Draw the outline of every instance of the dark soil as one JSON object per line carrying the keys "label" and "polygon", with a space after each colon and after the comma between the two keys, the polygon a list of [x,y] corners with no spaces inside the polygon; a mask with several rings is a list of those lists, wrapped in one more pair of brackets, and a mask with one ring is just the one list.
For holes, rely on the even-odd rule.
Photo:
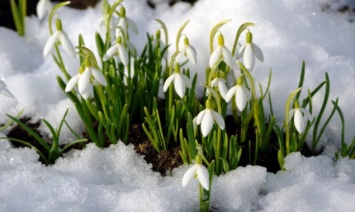
{"label": "dark soil", "polygon": [[[181,148],[179,143],[175,143],[173,142],[169,143],[168,150],[158,153],[155,149],[143,130],[141,124],[136,123],[131,126],[128,143],[133,144],[136,152],[144,156],[145,162],[152,164],[152,169],[164,176],[170,174],[173,169],[179,166],[183,163],[180,154]],[[274,133],[271,137],[268,147],[264,152],[260,152],[256,162],[254,165],[259,165],[267,168],[267,171],[275,173],[280,170],[277,158],[278,146],[276,135]],[[7,136],[11,138],[14,138],[26,141],[41,151],[46,153],[46,150],[42,147],[38,141],[18,125],[14,125]],[[243,149],[243,152],[239,166],[245,166],[249,164],[253,164],[248,157],[248,152],[252,152],[252,157],[255,150],[255,145],[253,144],[255,140],[255,130],[252,125],[248,133],[248,138],[251,142],[251,147],[249,147],[249,142],[239,142],[239,146]],[[231,135],[238,133],[238,127],[236,127],[232,117],[226,117],[227,134]],[[28,125],[32,129],[39,134],[38,128],[40,124],[40,122],[32,123],[30,118],[22,118],[21,121]],[[306,156],[311,156],[313,155],[309,148],[305,145],[301,153]],[[82,143],[77,145],[72,146],[68,151],[72,149],[81,149],[85,148],[85,144]],[[26,147],[26,145],[17,142],[11,141],[14,147],[18,148],[22,147]],[[86,132],[82,136],[90,140]],[[45,136],[42,137],[49,142],[51,141]],[[161,100],[160,104],[163,108],[164,103]],[[44,162],[40,157],[40,160],[43,164]],[[109,142],[107,141],[107,146],[109,146]]]}

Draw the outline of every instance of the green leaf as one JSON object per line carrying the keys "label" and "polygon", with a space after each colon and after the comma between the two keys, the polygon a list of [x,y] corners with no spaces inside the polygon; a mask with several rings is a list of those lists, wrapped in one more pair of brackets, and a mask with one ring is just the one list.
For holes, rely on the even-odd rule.
{"label": "green leaf", "polygon": [[18,119],[12,116],[8,115],[6,115],[10,118],[25,130],[38,141],[41,145],[42,146],[49,152],[50,151],[50,147],[42,137],[35,132],[29,127],[24,123]]}
{"label": "green leaf", "polygon": [[281,170],[285,170],[284,166],[285,162],[284,163],[284,158],[283,154],[281,150],[279,150],[277,156],[278,160]]}

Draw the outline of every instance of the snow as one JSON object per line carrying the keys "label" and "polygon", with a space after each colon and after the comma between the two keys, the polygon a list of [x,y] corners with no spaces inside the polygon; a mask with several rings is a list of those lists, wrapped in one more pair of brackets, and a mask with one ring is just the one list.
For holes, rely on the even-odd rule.
{"label": "snow", "polygon": [[[325,71],[329,73],[331,84],[331,99],[340,98],[339,104],[344,113],[346,121],[346,140],[350,141],[354,135],[355,113],[352,109],[354,103],[355,53],[353,49],[355,25],[348,21],[351,14],[343,14],[333,11],[322,11],[322,5],[329,4],[335,9],[341,4],[348,3],[351,7],[351,1],[322,0],[314,1],[301,0],[289,1],[225,0],[216,2],[212,0],[200,0],[192,8],[189,4],[180,2],[169,8],[168,1],[154,0],[157,5],[155,10],[150,9],[142,0],[126,0],[124,4],[128,16],[136,22],[140,30],[139,35],[131,37],[139,52],[145,43],[145,32],[154,33],[160,25],[152,19],[159,18],[168,25],[170,42],[174,44],[176,31],[187,19],[191,20],[184,32],[198,52],[198,65],[190,70],[200,73],[199,81],[204,82],[203,74],[209,58],[208,42],[210,29],[221,20],[233,19],[219,30],[224,34],[226,45],[231,45],[238,26],[246,21],[257,24],[250,28],[255,42],[263,51],[265,59],[263,63],[257,62],[255,68],[256,80],[265,85],[267,81],[268,72],[272,67],[273,75],[271,89],[274,109],[279,121],[282,121],[284,104],[289,93],[296,89],[302,61],[306,61],[306,77],[304,89],[309,88],[313,89],[324,80]],[[47,167],[38,162],[38,155],[29,148],[15,149],[5,140],[0,140],[0,211],[194,211],[198,211],[197,182],[191,182],[185,189],[181,185],[181,179],[188,166],[182,166],[174,170],[171,176],[163,177],[151,170],[142,157],[136,154],[131,145],[127,146],[120,143],[101,150],[91,144],[81,151],[75,151],[70,155],[59,159],[53,166]],[[241,167],[224,175],[214,178],[212,186],[211,207],[219,211],[351,211],[355,206],[355,162],[346,158],[334,161],[334,150],[340,146],[340,122],[336,117],[331,123],[322,141],[327,147],[324,154],[316,157],[306,158],[297,153],[290,154],[285,160],[286,171],[280,171],[275,174],[266,172],[266,168],[255,166]],[[59,123],[66,109],[70,108],[67,120],[76,132],[82,131],[83,127],[73,105],[57,86],[56,77],[60,72],[50,57],[42,58],[43,47],[49,35],[45,20],[42,24],[35,16],[26,18],[26,38],[19,38],[15,32],[0,27],[0,77],[17,99],[0,96],[0,120],[7,120],[6,114],[14,115],[24,108],[24,115],[37,119],[44,118],[54,125]],[[81,11],[63,7],[58,12],[64,28],[75,45],[79,33],[83,34],[86,45],[95,48],[94,35],[101,12],[101,4],[96,7]],[[77,61],[63,54],[66,65],[71,74],[76,74],[78,67]],[[65,128],[61,135],[63,144],[73,138]],[[320,107],[322,99],[320,95],[315,97],[313,104],[316,108]],[[168,53],[173,53],[173,46]]]}

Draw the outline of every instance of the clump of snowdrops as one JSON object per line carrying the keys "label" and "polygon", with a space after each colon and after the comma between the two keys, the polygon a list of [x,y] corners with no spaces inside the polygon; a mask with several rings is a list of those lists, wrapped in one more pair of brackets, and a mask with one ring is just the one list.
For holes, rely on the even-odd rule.
{"label": "clump of snowdrops", "polygon": [[[242,155],[246,155],[249,164],[256,164],[260,155],[267,154],[273,138],[278,145],[277,159],[282,170],[285,156],[293,152],[301,151],[308,138],[313,154],[318,151],[318,144],[328,124],[336,112],[340,115],[342,127],[342,148],[340,156],[354,158],[355,154],[354,141],[349,147],[344,140],[344,118],[341,110],[338,106],[338,99],[332,102],[333,109],[329,115],[324,114],[325,109],[329,104],[330,82],[327,73],[323,82],[312,90],[302,91],[305,73],[305,63],[302,64],[298,87],[291,93],[285,103],[284,120],[281,125],[277,124],[272,105],[270,86],[273,72],[269,71],[269,79],[266,86],[256,82],[253,75],[258,63],[263,62],[264,58],[262,50],[253,40],[252,27],[253,23],[243,23],[236,31],[234,42],[231,46],[224,41],[223,26],[231,20],[225,20],[216,24],[211,31],[209,44],[210,56],[204,75],[206,82],[197,86],[197,72],[204,73],[200,70],[190,71],[186,66],[187,62],[195,66],[198,62],[198,52],[183,31],[190,21],[184,22],[178,31],[174,44],[169,43],[167,27],[162,20],[155,19],[160,26],[154,34],[147,34],[147,44],[139,55],[130,38],[132,33],[137,34],[139,30],[120,0],[111,5],[105,0],[102,7],[103,15],[99,25],[104,32],[96,33],[96,49],[88,49],[82,36],[78,36],[78,46],[74,47],[64,30],[65,26],[55,11],[71,2],[62,2],[53,7],[48,15],[48,26],[51,35],[44,48],[43,55],[47,56],[51,54],[62,73],[57,79],[60,86],[73,103],[85,126],[91,141],[101,148],[120,141],[127,143],[132,124],[140,124],[157,152],[167,150],[172,142],[181,144],[180,156],[185,164],[192,164],[182,179],[182,185],[185,186],[195,177],[199,183],[200,211],[208,211],[213,177],[237,168],[241,160]],[[62,52],[78,59],[78,73],[72,77],[69,73],[62,58]],[[323,93],[323,103],[317,115],[313,111],[312,98],[316,93]],[[46,0],[40,0],[38,10],[41,20],[50,9]],[[55,131],[50,124],[46,123],[57,139],[61,130]],[[196,96],[196,88],[205,90],[201,96]],[[1,80],[0,91],[9,93]],[[164,92],[164,99],[159,99],[158,94],[161,88]],[[174,49],[174,54],[168,55],[168,48]],[[306,92],[306,98],[301,99],[301,92]],[[228,116],[232,117],[232,123],[226,122]],[[9,118],[22,125],[14,116]],[[268,104],[269,111],[265,111],[265,104]],[[233,134],[226,128],[234,128]],[[64,116],[61,125],[65,123]]]}

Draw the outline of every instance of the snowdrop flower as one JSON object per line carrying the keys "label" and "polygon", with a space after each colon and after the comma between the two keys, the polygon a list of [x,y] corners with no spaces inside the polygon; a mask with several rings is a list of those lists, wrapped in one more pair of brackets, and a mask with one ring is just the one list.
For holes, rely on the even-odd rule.
{"label": "snowdrop flower", "polygon": [[184,41],[184,45],[183,45],[181,50],[184,56],[187,57],[192,64],[195,65],[197,64],[197,54],[195,48],[189,44],[189,41],[187,37],[185,35]]}
{"label": "snowdrop flower", "polygon": [[171,83],[174,82],[174,85],[176,93],[182,98],[184,97],[186,88],[191,88],[191,84],[192,84],[189,78],[183,74],[180,73],[180,68],[178,64],[176,64],[175,69],[175,73],[168,77],[165,82],[163,87],[163,91],[166,92]]}
{"label": "snowdrop flower", "polygon": [[196,123],[197,125],[201,125],[201,130],[203,137],[206,137],[210,132],[213,126],[214,122],[216,122],[222,130],[225,128],[225,123],[222,117],[222,116],[212,109],[211,102],[211,98],[209,97],[206,102],[206,109],[202,111],[197,115],[196,119]]}
{"label": "snowdrop flower", "polygon": [[43,53],[44,56],[48,56],[52,50],[54,46],[58,42],[60,42],[62,45],[65,52],[71,56],[75,58],[75,56],[76,56],[74,47],[72,43],[65,32],[62,29],[61,19],[57,19],[56,22],[56,27],[57,31],[53,34],[51,36],[46,43],[44,48]]}
{"label": "snowdrop flower", "polygon": [[40,20],[44,20],[42,19],[46,16],[45,15],[49,14],[50,10],[51,12],[52,7],[51,2],[48,0],[40,0],[37,4],[36,9],[37,15],[39,19]]}
{"label": "snowdrop flower", "polygon": [[120,8],[120,12],[118,13],[119,19],[117,25],[118,27],[122,27],[123,30],[125,30],[125,35],[129,34],[128,33],[128,29],[132,31],[136,34],[138,34],[138,28],[134,21],[126,16],[126,11],[124,7],[123,6]]}
{"label": "snowdrop flower", "polygon": [[263,54],[261,50],[257,45],[252,42],[252,34],[251,32],[247,32],[246,37],[246,44],[244,45],[240,48],[238,50],[236,53],[236,59],[238,59],[243,56],[243,63],[245,67],[246,68],[250,71],[252,71],[254,67],[255,63],[255,59],[256,57],[259,61],[263,62],[264,59]]}
{"label": "snowdrop flower", "polygon": [[128,66],[129,61],[128,60],[128,54],[124,46],[123,41],[121,36],[120,35],[117,39],[116,44],[115,44],[109,48],[106,52],[103,57],[103,61],[107,61],[114,56],[114,55],[118,53],[119,58],[123,64],[124,66]]}
{"label": "snowdrop flower", "polygon": [[228,65],[233,69],[235,68],[236,64],[233,58],[232,54],[229,49],[225,47],[224,42],[224,38],[222,34],[219,34],[218,39],[218,46],[212,53],[209,60],[209,64],[210,68],[211,68],[216,65],[219,65],[215,63],[221,58],[223,58],[224,62]]}
{"label": "snowdrop flower", "polygon": [[5,87],[7,86],[1,79],[0,81],[0,94],[1,94],[7,97],[14,98],[15,98],[11,92]]}
{"label": "snowdrop flower", "polygon": [[183,177],[182,182],[182,186],[185,187],[193,178],[198,179],[199,182],[205,190],[209,190],[209,175],[208,171],[206,167],[202,165],[202,160],[200,155],[198,154],[195,159],[195,165],[194,165],[187,170]]}
{"label": "snowdrop flower", "polygon": [[211,82],[211,86],[213,87],[217,87],[219,91],[219,92],[223,99],[226,99],[226,94],[228,90],[226,84],[226,79],[225,81],[223,72],[219,71],[217,74],[217,78],[213,79]]}
{"label": "snowdrop flower", "polygon": [[300,107],[299,103],[296,99],[294,105],[294,109],[290,110],[290,120],[293,116],[294,120],[294,124],[297,131],[301,134],[304,132],[307,122],[307,121],[312,119],[312,115],[305,109]]}
{"label": "snowdrop flower", "polygon": [[79,73],[70,79],[66,86],[65,91],[66,92],[68,92],[72,90],[77,83],[79,92],[84,99],[88,99],[93,93],[93,83],[99,82],[98,83],[104,86],[108,85],[107,84],[106,80],[103,74],[98,70],[91,66],[91,61],[87,58],[86,57],[85,64],[85,65],[80,67],[79,72]]}
{"label": "snowdrop flower", "polygon": [[237,108],[241,111],[243,111],[245,108],[248,101],[250,100],[251,96],[250,91],[244,86],[243,85],[243,81],[241,77],[240,76],[237,80],[237,85],[233,87],[227,92],[225,100],[226,100],[228,103],[235,94],[235,96]]}

